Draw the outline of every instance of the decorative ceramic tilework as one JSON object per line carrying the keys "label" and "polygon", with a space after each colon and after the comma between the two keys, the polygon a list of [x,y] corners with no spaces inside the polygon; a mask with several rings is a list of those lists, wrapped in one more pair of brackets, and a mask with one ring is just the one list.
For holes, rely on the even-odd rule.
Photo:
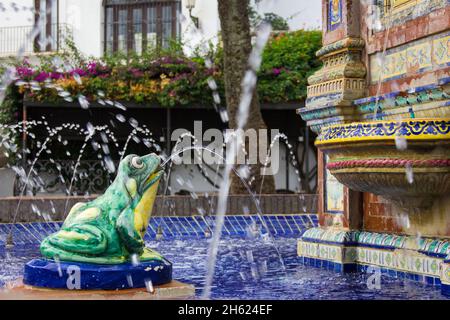
{"label": "decorative ceramic tilework", "polygon": [[[436,83],[414,87],[410,87],[407,91],[393,91],[383,95],[367,97],[359,99],[354,100],[354,104],[359,107],[363,107],[378,101],[379,104],[390,99],[396,99],[405,98],[401,100],[395,100],[395,105],[406,105],[408,100],[418,95],[422,98],[430,99],[442,98],[450,98],[449,93],[449,88],[445,86],[450,83],[450,77],[443,77],[438,79]],[[435,91],[439,92],[437,96],[432,96],[437,92]],[[373,108],[369,111],[373,112]]]}
{"label": "decorative ceramic tilework", "polygon": [[306,231],[298,243],[298,254],[305,264],[327,267],[327,263],[341,264],[341,268],[333,268],[341,270],[352,270],[357,266],[360,271],[366,266],[377,266],[383,269],[391,276],[402,276],[412,280],[425,282],[429,284],[445,284],[450,294],[450,242],[446,240],[423,238],[418,241],[415,237],[359,231],[346,231],[335,229],[312,228]]}
{"label": "decorative ceramic tilework", "polygon": [[325,179],[324,188],[324,202],[325,212],[329,213],[338,214],[343,214],[344,210],[344,187],[330,172],[327,168],[326,164],[328,161],[328,155],[325,155],[324,163],[323,167],[324,173],[323,175]]}
{"label": "decorative ceramic tilework", "polygon": [[[311,214],[303,214],[301,215],[264,215],[262,219],[257,216],[249,215],[245,216],[235,215],[226,216],[222,232],[223,236],[238,237],[245,237],[252,224],[257,226],[258,230],[266,234],[267,229],[272,236],[287,237],[300,237],[306,229],[317,226],[318,222],[317,215]],[[214,229],[215,225],[215,217],[211,216],[187,216],[179,217],[172,216],[168,217],[152,217],[145,235],[145,240],[151,240],[160,237],[168,239],[179,238],[202,238],[210,236]],[[50,222],[48,223],[19,223],[14,225],[10,224],[0,224],[0,246],[3,246],[6,238],[11,228],[14,227],[14,241],[16,245],[38,244],[46,237],[60,228],[61,223],[57,222]]]}
{"label": "decorative ceramic tilework", "polygon": [[383,25],[383,29],[388,25],[392,27],[403,24],[409,20],[415,19],[421,16],[428,14],[434,10],[439,9],[444,7],[448,4],[448,0],[375,0],[379,8],[382,15]]}
{"label": "decorative ceramic tilework", "polygon": [[406,249],[415,250],[422,254],[444,258],[450,255],[450,241],[442,239],[424,238],[418,240],[414,237],[409,236],[359,231],[350,231],[328,228],[312,228],[305,231],[302,237],[303,241],[336,245],[359,246],[390,250],[399,249]]}
{"label": "decorative ceramic tilework", "polygon": [[326,228],[328,229],[320,228],[312,228],[305,231],[302,238],[308,241],[315,241],[327,243],[332,243],[341,245],[346,244],[351,244],[356,243],[357,232],[349,231],[338,229]]}
{"label": "decorative ceramic tilework", "polygon": [[434,70],[445,67],[450,63],[450,53],[448,46],[450,39],[450,32],[446,32],[438,35],[432,36],[416,41],[407,44],[387,51],[384,61],[383,61],[381,52],[370,56],[371,79],[371,83],[375,84],[380,80],[385,81],[400,78],[415,73],[421,73],[432,69]]}
{"label": "decorative ceramic tilework", "polygon": [[450,121],[426,119],[413,119],[402,121],[388,120],[381,122],[377,122],[355,123],[332,126],[323,129],[316,140],[316,145],[329,143],[333,143],[347,141],[357,141],[358,139],[369,140],[390,139],[395,140],[395,137],[399,135],[407,137],[409,140],[418,139],[424,139],[432,135],[434,140],[441,139],[448,139],[450,135]]}
{"label": "decorative ceramic tilework", "polygon": [[407,272],[426,275],[435,277],[439,277],[439,267],[443,259],[430,257],[418,254],[413,254],[404,250],[390,251],[371,248],[358,247],[357,250],[358,257],[357,258],[357,263],[361,264],[374,265],[390,268]]}
{"label": "decorative ceramic tilework", "polygon": [[342,0],[329,0],[328,9],[328,27],[329,31],[331,31],[335,30],[341,26],[342,22]]}
{"label": "decorative ceramic tilework", "polygon": [[442,264],[440,275],[441,282],[446,285],[447,285],[448,288],[445,289],[448,289],[450,292],[450,261],[446,260],[444,264]]}

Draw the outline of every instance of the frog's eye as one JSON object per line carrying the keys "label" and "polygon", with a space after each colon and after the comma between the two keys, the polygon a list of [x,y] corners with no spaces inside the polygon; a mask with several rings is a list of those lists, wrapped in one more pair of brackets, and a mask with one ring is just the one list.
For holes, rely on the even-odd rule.
{"label": "frog's eye", "polygon": [[131,164],[134,168],[139,169],[143,168],[144,164],[140,157],[133,157],[131,160]]}

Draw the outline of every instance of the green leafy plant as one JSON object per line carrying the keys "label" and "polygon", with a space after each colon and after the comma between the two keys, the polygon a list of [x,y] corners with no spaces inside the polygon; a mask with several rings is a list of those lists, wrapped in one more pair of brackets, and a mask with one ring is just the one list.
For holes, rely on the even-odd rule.
{"label": "green leafy plant", "polygon": [[260,99],[265,102],[275,103],[293,101],[298,101],[306,98],[307,78],[320,67],[321,63],[314,53],[321,47],[321,31],[313,31],[299,30],[294,32],[282,32],[274,34],[268,43],[263,53],[263,58],[258,77],[258,91]]}
{"label": "green leafy plant", "polygon": [[[195,51],[191,57],[187,57],[182,50],[182,43],[174,41],[166,48],[150,48],[140,55],[117,53],[98,58],[85,58],[73,45],[67,44],[64,51],[57,55],[51,55],[42,59],[39,65],[34,66],[27,62],[14,63],[19,79],[8,87],[5,98],[1,106],[0,123],[10,123],[17,119],[15,113],[24,99],[43,102],[51,102],[76,101],[82,95],[90,102],[110,100],[140,103],[150,106],[157,104],[166,107],[191,104],[206,105],[213,105],[212,93],[207,81],[212,77],[217,85],[217,91],[225,102],[222,70],[223,49],[210,43],[207,54]],[[317,31],[308,31],[300,30],[295,32],[282,32],[274,33],[263,53],[263,61],[258,76],[258,93],[262,102],[277,103],[303,100],[306,96],[307,78],[321,65],[314,53],[321,47],[321,33]],[[213,66],[205,65],[206,57],[213,62]]]}

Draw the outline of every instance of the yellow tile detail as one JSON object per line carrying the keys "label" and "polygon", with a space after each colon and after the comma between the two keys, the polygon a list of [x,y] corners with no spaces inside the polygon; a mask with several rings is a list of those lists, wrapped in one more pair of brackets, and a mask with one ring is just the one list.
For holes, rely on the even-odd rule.
{"label": "yellow tile detail", "polygon": [[433,41],[433,59],[436,64],[445,64],[450,62],[450,36],[440,38]]}

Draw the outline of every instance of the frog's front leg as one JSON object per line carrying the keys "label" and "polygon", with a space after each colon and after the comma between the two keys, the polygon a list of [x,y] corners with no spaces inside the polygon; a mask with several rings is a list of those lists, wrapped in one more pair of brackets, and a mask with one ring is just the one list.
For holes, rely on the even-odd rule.
{"label": "frog's front leg", "polygon": [[136,230],[135,215],[134,210],[129,207],[127,207],[119,216],[117,220],[116,227],[123,244],[130,254],[135,254],[142,255],[144,246],[144,241],[142,236],[140,230]]}

